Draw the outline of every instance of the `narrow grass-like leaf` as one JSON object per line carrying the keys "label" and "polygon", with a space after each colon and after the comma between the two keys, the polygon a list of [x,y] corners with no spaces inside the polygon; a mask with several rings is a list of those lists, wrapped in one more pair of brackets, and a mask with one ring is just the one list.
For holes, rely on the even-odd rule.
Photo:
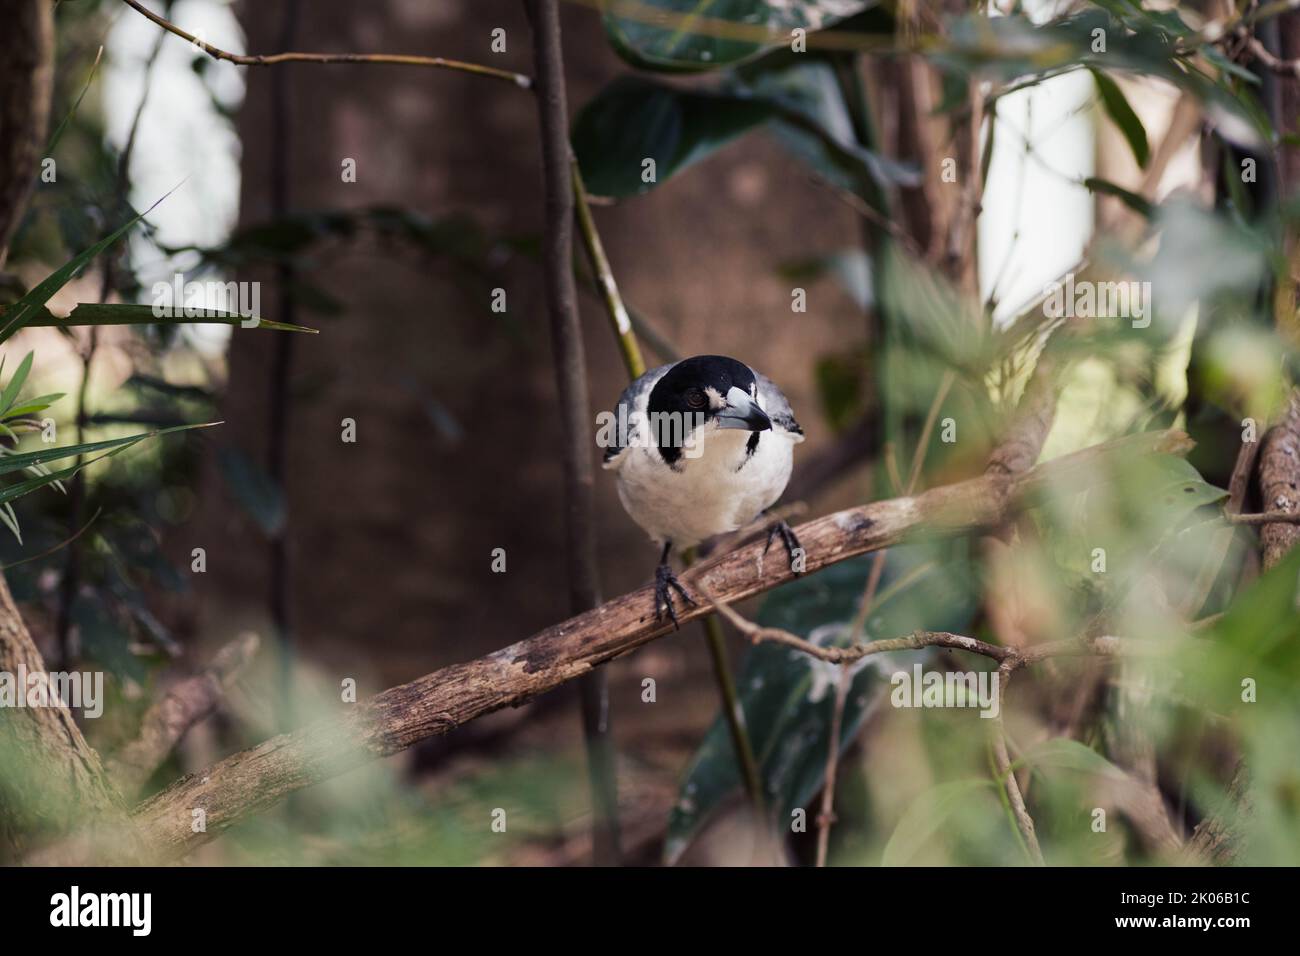
{"label": "narrow grass-like leaf", "polygon": [[[66,328],[75,326],[219,324],[278,331],[302,332],[316,334],[319,330],[308,327],[278,322],[260,317],[247,317],[232,313],[208,310],[206,315],[190,317],[182,315],[156,315],[150,305],[126,303],[80,303],[64,318],[56,317],[42,306],[24,323],[24,327],[51,327]],[[257,318],[257,325],[243,326],[251,318]],[[8,313],[0,306],[0,321]]]}
{"label": "narrow grass-like leaf", "polygon": [[5,502],[0,508],[0,519],[11,532],[21,546],[22,540],[21,531],[16,514],[13,510],[12,506],[9,502]]}
{"label": "narrow grass-like leaf", "polygon": [[178,186],[166,194],[144,212],[138,214],[106,237],[80,253],[44,279],[14,303],[5,311],[0,329],[0,342],[5,341],[39,314],[51,297],[101,253],[112,245],[169,196]]}
{"label": "narrow grass-like leaf", "polygon": [[43,463],[110,449],[122,450],[146,439],[171,433],[196,428],[209,427],[218,423],[203,423],[199,424],[189,424],[160,429],[124,437],[11,455],[0,457],[0,475],[10,474]]}
{"label": "narrow grass-like leaf", "polygon": [[1084,185],[1090,192],[1114,196],[1119,199],[1130,208],[1144,217],[1150,219],[1155,213],[1156,207],[1143,197],[1112,182],[1096,177],[1089,177],[1084,180]]}
{"label": "narrow grass-like leaf", "polygon": [[16,401],[20,391],[28,376],[33,362],[34,353],[29,351],[25,356],[9,382],[0,393],[0,415],[4,414]]}
{"label": "narrow grass-like leaf", "polygon": [[1106,111],[1124,136],[1139,166],[1146,168],[1150,155],[1148,140],[1144,126],[1115,80],[1099,70],[1091,69],[1092,74]]}
{"label": "narrow grass-like leaf", "polygon": [[65,393],[53,393],[30,399],[17,406],[2,412],[4,419],[13,419],[43,411],[55,402],[65,397]]}
{"label": "narrow grass-like leaf", "polygon": [[96,75],[101,62],[104,48],[100,45],[86,81],[76,100],[65,115],[52,135],[44,151],[44,156],[52,156],[55,148],[60,139],[79,107]]}
{"label": "narrow grass-like leaf", "polygon": [[[103,454],[46,474],[31,478],[0,489],[0,504],[16,499],[48,485],[57,484],[72,477],[82,469],[113,456],[144,440],[171,432],[212,426],[220,423],[204,423],[160,430],[109,442],[90,443],[86,445],[73,446],[52,450],[59,458],[83,453],[92,445],[103,447],[117,444]],[[13,461],[25,456],[14,455],[0,460],[0,474],[13,471]],[[37,464],[29,461],[27,467]]]}

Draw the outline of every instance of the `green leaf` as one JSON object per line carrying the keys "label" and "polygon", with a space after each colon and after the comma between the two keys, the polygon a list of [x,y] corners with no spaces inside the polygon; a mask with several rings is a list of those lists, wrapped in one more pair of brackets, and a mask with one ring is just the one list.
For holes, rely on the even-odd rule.
{"label": "green leaf", "polygon": [[982,778],[970,778],[940,784],[913,800],[899,821],[884,849],[881,861],[881,866],[901,866],[909,864],[919,851],[943,826],[949,819],[981,792],[994,792],[996,785],[990,780]]}
{"label": "green leaf", "polygon": [[55,402],[64,397],[66,393],[52,393],[28,400],[1,413],[6,420],[24,417],[46,409]]}
{"label": "green leaf", "polygon": [[29,351],[25,356],[13,376],[0,394],[0,415],[4,414],[16,401],[20,391],[28,376],[33,362],[34,352]]}
{"label": "green leaf", "polygon": [[[1225,648],[1237,657],[1234,668],[1221,668],[1220,674],[1253,674],[1260,665],[1289,680],[1291,688],[1278,687],[1280,699],[1274,698],[1272,702],[1279,707],[1294,708],[1295,687],[1300,681],[1300,614],[1298,610],[1297,584],[1300,580],[1300,547],[1293,547],[1286,557],[1239,594],[1205,638],[1207,646]],[[1219,683],[1228,700],[1241,704],[1239,678]]]}
{"label": "green leaf", "polygon": [[[771,104],[758,100],[674,88],[638,77],[624,75],[608,86],[580,111],[573,130],[572,143],[588,191],[600,196],[622,197],[643,193],[745,133],[775,116],[776,110]],[[655,182],[642,182],[643,161],[655,160]]]}
{"label": "green leaf", "polygon": [[101,45],[97,52],[86,80],[79,94],[52,134],[43,153],[47,158],[52,155],[65,130],[77,112],[98,71],[103,56],[103,46]]}
{"label": "green leaf", "polygon": [[[1257,107],[1253,92],[1236,90],[1237,80],[1226,73],[1214,78],[1203,73],[1179,51],[1178,40],[1189,31],[1174,11],[1158,14],[1148,10],[1116,12],[1117,19],[1098,9],[1087,9],[1037,26],[1022,14],[993,18],[972,14],[947,22],[947,42],[935,45],[925,54],[941,70],[1001,79],[1008,90],[1033,85],[1048,75],[1066,73],[1082,67],[1127,71],[1157,77],[1195,96],[1205,108],[1206,116],[1218,134],[1238,146],[1259,150],[1274,139],[1268,117]],[[1093,44],[1098,31],[1107,38],[1105,52],[1094,51]]]}
{"label": "green leaf", "polygon": [[5,502],[0,507],[0,519],[13,535],[20,546],[22,543],[22,536],[20,527],[17,516],[12,507],[11,503]]}
{"label": "green leaf", "polygon": [[50,298],[97,256],[116,242],[171,194],[171,190],[145,211],[137,215],[103,239],[97,242],[52,273],[6,309],[3,314],[3,323],[0,327],[0,342],[5,341],[39,315]]}
{"label": "green leaf", "polygon": [[1089,177],[1084,180],[1084,186],[1092,193],[1110,195],[1119,199],[1132,210],[1149,219],[1154,215],[1155,209],[1152,203],[1143,197],[1112,182],[1096,177]]}
{"label": "green leaf", "polygon": [[[839,668],[778,644],[761,644],[749,651],[736,679],[740,702],[759,766],[766,799],[780,820],[789,820],[793,809],[807,806],[820,787],[825,769]],[[670,814],[664,853],[666,863],[674,864],[709,820],[741,787],[728,729],[720,715],[712,724],[687,768],[678,799]],[[880,655],[864,658],[852,678],[844,712],[840,744],[842,753],[851,743],[871,705],[888,692],[887,670],[894,659]],[[837,623],[812,629],[806,638],[819,646],[847,644],[847,626]]]}
{"label": "green leaf", "polygon": [[[572,133],[572,145],[589,192],[619,198],[646,192],[742,135],[761,126],[770,124],[783,144],[825,180],[865,195],[869,184],[913,186],[920,180],[914,169],[858,145],[841,94],[828,63],[803,60],[778,69],[755,70],[737,76],[720,92],[685,89],[634,76],[620,77],[598,94],[579,114]],[[642,181],[645,160],[654,159],[655,181]]]}
{"label": "green leaf", "polygon": [[[201,316],[168,315],[158,316],[150,305],[126,303],[81,303],[74,307],[66,318],[56,317],[43,306],[38,309],[23,323],[25,327],[49,327],[64,328],[80,326],[215,324],[279,331],[303,332],[316,334],[319,330],[257,317],[247,317],[236,314],[211,310]],[[0,307],[0,321],[16,306]],[[255,318],[257,325],[244,325]]]}
{"label": "green leaf", "polygon": [[796,157],[808,165],[824,179],[875,202],[873,183],[888,189],[895,186],[914,187],[920,184],[920,175],[913,166],[895,161],[859,144],[840,84],[829,61],[804,55],[789,57],[774,55],[735,71],[733,86],[745,94],[771,103],[779,112],[773,124],[778,140]]}
{"label": "green leaf", "polygon": [[1097,69],[1090,69],[1102,100],[1105,110],[1124,136],[1139,166],[1145,168],[1149,162],[1150,154],[1146,132],[1140,120],[1117,83],[1104,73]]}
{"label": "green leaf", "polygon": [[[634,65],[648,69],[672,71],[695,71],[715,69],[755,57],[773,46],[788,45],[794,28],[801,28],[810,33],[836,23],[871,6],[870,0],[637,0],[626,4],[611,0],[604,17],[607,34],[618,53]],[[659,15],[650,23],[647,12]]]}
{"label": "green leaf", "polygon": [[[0,474],[29,469],[37,472],[36,476],[0,489],[0,504],[10,502],[49,485],[56,485],[62,490],[61,482],[72,477],[83,469],[95,463],[112,457],[142,441],[168,433],[206,427],[220,423],[204,423],[178,426],[120,439],[65,447],[44,452],[9,455],[0,458]],[[43,460],[54,460],[84,453],[92,449],[111,449],[102,454],[56,471],[49,471],[43,468]],[[47,456],[39,460],[33,459],[40,456]]]}
{"label": "green leaf", "polygon": [[[806,808],[823,783],[839,668],[778,644],[764,643],[749,650],[735,682],[769,806],[785,822],[795,808]],[[867,638],[895,637],[918,628],[960,631],[968,625],[979,601],[963,546],[949,541],[890,550],[874,610],[867,622]],[[756,618],[760,625],[794,631],[819,646],[845,645],[849,626],[860,600],[873,556],[841,563],[771,591]],[[726,722],[718,715],[685,772],[677,803],[671,811],[664,851],[668,863],[677,860],[716,811],[741,787]],[[871,707],[888,692],[890,673],[932,656],[927,652],[868,656],[856,665],[846,702],[840,738],[841,752],[851,744]]]}
{"label": "green leaf", "polygon": [[1235,77],[1254,86],[1259,86],[1261,82],[1260,78],[1248,69],[1228,58],[1223,52],[1213,45],[1205,45],[1200,48],[1199,53],[1218,68]]}
{"label": "green leaf", "polygon": [[0,475],[10,474],[44,463],[111,449],[114,454],[146,439],[190,429],[210,427],[218,423],[189,424],[160,429],[124,437],[23,453],[9,454],[0,457]]}

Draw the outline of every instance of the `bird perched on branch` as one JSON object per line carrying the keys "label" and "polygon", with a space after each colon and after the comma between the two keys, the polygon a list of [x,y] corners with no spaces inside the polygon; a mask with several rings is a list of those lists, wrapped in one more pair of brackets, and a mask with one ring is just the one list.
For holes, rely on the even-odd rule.
{"label": "bird perched on branch", "polygon": [[[659,367],[641,376],[626,389],[598,438],[605,449],[604,468],[616,471],[620,498],[626,511],[662,549],[655,577],[655,612],[661,620],[665,612],[677,624],[672,592],[691,605],[696,603],[674,575],[668,561],[671,550],[684,551],[709,538],[744,527],[770,508],[783,493],[792,472],[793,446],[805,439],[785,396],[772,381],[733,358],[706,354]],[[778,534],[793,560],[800,544],[782,519],[769,528],[767,547]]]}

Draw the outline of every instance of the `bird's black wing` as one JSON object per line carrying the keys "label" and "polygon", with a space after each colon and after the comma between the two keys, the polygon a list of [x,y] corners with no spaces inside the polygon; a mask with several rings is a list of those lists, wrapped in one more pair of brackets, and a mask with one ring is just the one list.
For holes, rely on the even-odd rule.
{"label": "bird's black wing", "polygon": [[613,411],[616,422],[627,422],[627,431],[624,435],[619,427],[614,429],[613,441],[604,448],[603,464],[604,468],[616,468],[620,462],[622,453],[635,442],[638,436],[638,423],[644,419],[650,393],[660,378],[677,363],[669,363],[650,370],[632,382],[621,394]]}
{"label": "bird's black wing", "polygon": [[803,441],[803,430],[794,417],[789,401],[773,381],[760,373],[755,372],[761,406],[776,425],[795,437],[795,441]]}

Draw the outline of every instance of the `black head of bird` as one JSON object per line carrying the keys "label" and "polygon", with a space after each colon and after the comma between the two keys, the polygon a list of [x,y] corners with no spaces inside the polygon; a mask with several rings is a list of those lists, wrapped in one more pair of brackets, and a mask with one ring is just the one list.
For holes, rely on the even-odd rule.
{"label": "black head of bird", "polygon": [[[745,527],[775,503],[784,490],[793,467],[793,446],[804,438],[782,391],[769,379],[732,357],[705,354],[654,369],[633,382],[620,398],[617,416],[631,425],[605,452],[605,468],[617,471],[619,496],[627,512],[663,549],[656,575],[656,613],[676,618],[670,591],[675,590],[687,603],[694,603],[666,563],[672,549],[684,550],[710,538]],[[791,551],[799,545],[784,522],[773,522],[773,530]]]}

